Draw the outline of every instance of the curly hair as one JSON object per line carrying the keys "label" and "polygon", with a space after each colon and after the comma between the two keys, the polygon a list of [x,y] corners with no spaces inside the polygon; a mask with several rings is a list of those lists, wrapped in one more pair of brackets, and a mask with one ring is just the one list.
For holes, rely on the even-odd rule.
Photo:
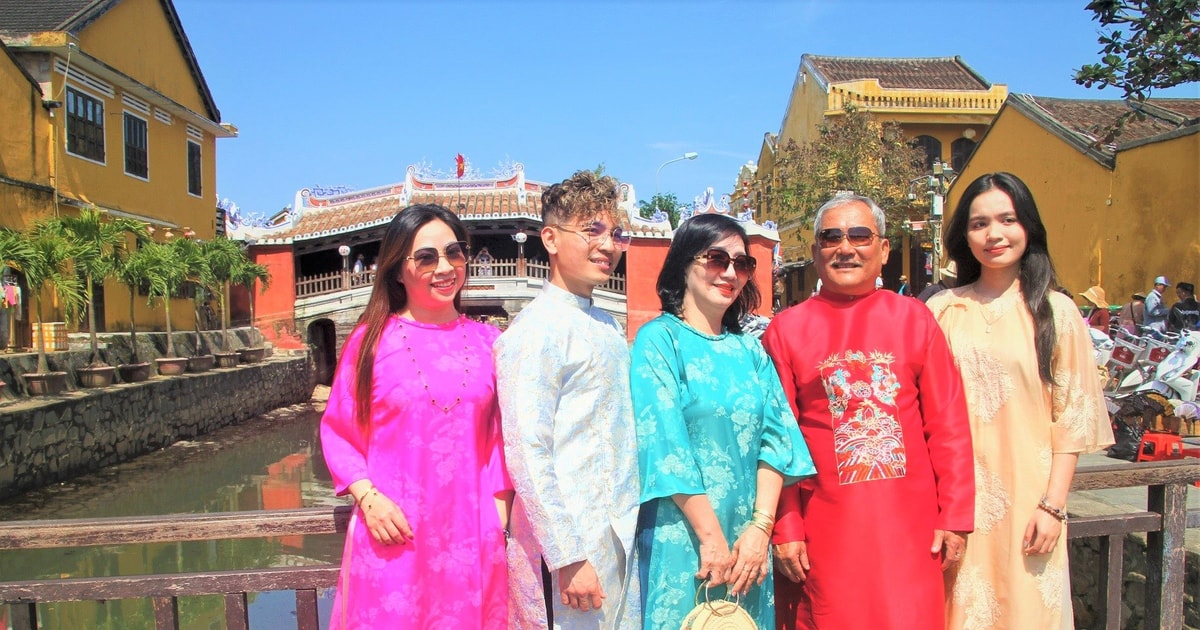
{"label": "curly hair", "polygon": [[580,170],[567,179],[551,186],[542,194],[542,223],[567,223],[586,220],[606,211],[612,213],[619,222],[624,220],[624,214],[618,207],[620,193],[617,180],[609,176],[601,176],[592,171]]}

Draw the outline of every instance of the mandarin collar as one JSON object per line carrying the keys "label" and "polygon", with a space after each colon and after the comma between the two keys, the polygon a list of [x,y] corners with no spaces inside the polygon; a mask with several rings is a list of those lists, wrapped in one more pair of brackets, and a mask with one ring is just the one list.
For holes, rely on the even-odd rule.
{"label": "mandarin collar", "polygon": [[835,292],[826,287],[822,287],[821,291],[818,294],[819,297],[835,304],[850,304],[866,300],[880,292],[881,289],[873,288],[867,293],[859,295],[848,295]]}
{"label": "mandarin collar", "polygon": [[592,298],[579,296],[566,290],[561,288],[547,280],[543,286],[542,292],[544,296],[553,301],[559,303],[577,308],[582,311],[587,311],[593,306],[593,302]]}

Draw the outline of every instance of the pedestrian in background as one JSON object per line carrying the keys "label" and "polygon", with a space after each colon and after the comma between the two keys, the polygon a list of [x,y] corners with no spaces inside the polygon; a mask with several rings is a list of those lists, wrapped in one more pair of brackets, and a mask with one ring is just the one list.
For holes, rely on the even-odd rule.
{"label": "pedestrian in background", "polygon": [[1136,292],[1132,294],[1130,302],[1126,303],[1118,313],[1118,325],[1127,333],[1132,336],[1138,336],[1140,328],[1144,325],[1145,315],[1145,306],[1146,296],[1140,292]]}
{"label": "pedestrian in background", "polygon": [[1073,300],[1059,293],[1044,226],[1030,191],[1021,180],[1007,172],[983,175],[967,186],[946,231],[946,250],[957,263],[960,286],[931,298],[927,304],[944,330],[962,374],[970,415],[976,484],[975,525],[963,561],[947,572],[947,619],[949,629],[1053,629],[1073,627],[1066,544],[1067,498],[1079,455],[1114,443],[1096,372],[1090,336]]}
{"label": "pedestrian in background", "polygon": [[955,263],[952,259],[947,265],[939,270],[940,277],[938,281],[930,284],[923,289],[918,296],[918,299],[923,302],[927,302],[930,297],[953,286],[957,276],[957,268]]}
{"label": "pedestrian in background", "polygon": [[1087,325],[1106,334],[1109,334],[1111,317],[1109,311],[1109,305],[1106,300],[1103,288],[1096,286],[1092,286],[1079,295],[1089,302],[1092,306],[1091,312],[1087,315]]}
{"label": "pedestrian in background", "polygon": [[752,276],[757,263],[747,252],[750,243],[742,227],[730,217],[708,213],[687,220],[675,231],[656,285],[664,314],[641,327],[632,348],[631,371],[633,407],[637,421],[640,470],[647,471],[642,481],[638,542],[645,597],[644,629],[678,628],[695,604],[695,594],[704,584],[734,593],[760,628],[770,628],[775,622],[774,589],[769,544],[781,488],[816,473],[774,367],[758,340],[741,329],[742,316],[752,313],[761,300]]}
{"label": "pedestrian in background", "polygon": [[466,280],[467,231],[458,217],[439,205],[416,205],[402,210],[390,223],[382,241],[375,284],[360,321],[347,339],[321,424],[322,449],[338,495],[351,493],[356,503],[348,528],[330,628],[411,628],[449,627],[500,630],[508,627],[504,524],[511,495],[504,470],[492,351],[499,329],[465,318],[459,311],[460,292]]}
{"label": "pedestrian in background", "polygon": [[1145,326],[1158,333],[1164,332],[1166,328],[1166,321],[1169,311],[1164,301],[1164,291],[1171,286],[1166,276],[1159,276],[1155,278],[1153,290],[1147,295],[1145,303]]}
{"label": "pedestrian in background", "polygon": [[1200,306],[1195,298],[1194,285],[1190,283],[1180,282],[1176,287],[1178,300],[1170,310],[1167,323],[1167,330],[1173,332],[1183,332],[1191,330],[1200,322]]}

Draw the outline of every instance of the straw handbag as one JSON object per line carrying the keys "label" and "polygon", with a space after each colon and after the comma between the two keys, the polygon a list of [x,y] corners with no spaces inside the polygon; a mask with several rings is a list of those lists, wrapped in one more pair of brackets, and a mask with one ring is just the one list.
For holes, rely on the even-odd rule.
{"label": "straw handbag", "polygon": [[[740,598],[736,596],[730,600],[727,592],[725,599],[710,600],[708,589],[708,583],[706,579],[698,589],[695,596],[696,605],[686,616],[681,625],[681,630],[758,630],[758,626],[750,615],[740,604]],[[701,591],[705,594],[701,602]]]}

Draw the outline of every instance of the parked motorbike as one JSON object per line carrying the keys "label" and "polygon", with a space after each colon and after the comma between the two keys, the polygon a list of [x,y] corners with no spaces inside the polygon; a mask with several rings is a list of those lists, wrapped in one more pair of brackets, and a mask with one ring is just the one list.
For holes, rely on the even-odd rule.
{"label": "parked motorbike", "polygon": [[1200,371],[1193,369],[1200,358],[1200,331],[1189,331],[1180,336],[1173,352],[1155,366],[1153,379],[1136,388],[1134,392],[1143,392],[1156,391],[1171,400],[1190,402],[1196,401],[1197,391],[1200,387]]}

